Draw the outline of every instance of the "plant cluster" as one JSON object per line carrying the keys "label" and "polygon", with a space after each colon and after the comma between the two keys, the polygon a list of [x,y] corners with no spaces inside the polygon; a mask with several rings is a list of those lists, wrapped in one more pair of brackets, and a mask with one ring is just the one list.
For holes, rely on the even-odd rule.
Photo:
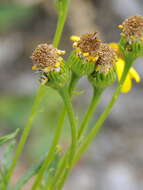
{"label": "plant cluster", "polygon": [[[121,92],[126,93],[130,91],[132,86],[132,78],[139,82],[141,78],[132,66],[135,60],[139,57],[143,56],[143,16],[132,16],[125,20],[119,27],[121,30],[121,38],[119,43],[103,43],[99,37],[97,32],[84,34],[81,36],[70,36],[73,43],[73,49],[66,61],[63,56],[66,52],[58,49],[58,46],[66,17],[69,4],[69,0],[58,0],[57,5],[59,12],[59,18],[54,40],[52,44],[39,44],[33,52],[31,58],[33,62],[32,70],[38,71],[40,76],[39,79],[41,84],[36,97],[29,120],[23,131],[18,147],[14,156],[13,161],[7,173],[6,179],[6,183],[3,189],[5,190],[8,187],[13,188],[9,184],[9,182],[28,136],[34,120],[38,112],[38,109],[47,87],[50,87],[56,90],[60,95],[63,101],[64,106],[55,131],[53,141],[49,151],[42,160],[28,171],[18,182],[14,188],[14,190],[19,190],[34,176],[36,176],[31,189],[34,190],[61,190],[70,172],[100,130],[105,120],[108,116],[112,108]],[[89,105],[81,122],[82,123],[78,123],[72,103],[73,93],[78,81],[84,76],[86,76],[93,89],[93,94]],[[88,128],[91,119],[97,107],[101,101],[102,95],[109,86],[113,85],[116,80],[116,87],[111,99],[108,103],[92,128]],[[67,113],[69,119],[71,132],[71,143],[65,152],[61,154],[62,147],[58,144],[62,133],[63,124],[66,113]]]}

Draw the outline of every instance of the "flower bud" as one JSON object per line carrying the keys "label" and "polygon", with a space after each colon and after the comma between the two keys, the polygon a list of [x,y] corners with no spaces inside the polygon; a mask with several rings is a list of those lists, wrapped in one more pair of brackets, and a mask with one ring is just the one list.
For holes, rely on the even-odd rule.
{"label": "flower bud", "polygon": [[72,71],[78,76],[88,75],[92,73],[95,67],[95,64],[98,58],[98,53],[100,46],[101,43],[97,36],[97,33],[88,33],[80,37],[74,36],[71,37],[71,40],[74,41],[73,46],[74,50],[70,56],[68,60],[68,62],[70,66]]}
{"label": "flower bud", "polygon": [[116,79],[115,65],[116,59],[116,55],[115,51],[111,48],[110,49],[109,45],[101,43],[100,49],[98,53],[99,58],[98,59],[96,63],[96,66],[94,71],[88,78],[90,82],[91,82],[93,86],[98,87],[106,87],[112,84],[113,84]]}
{"label": "flower bud", "polygon": [[43,84],[45,84],[54,88],[64,87],[68,82],[70,79],[70,72],[67,66],[67,65],[64,64],[64,59],[60,56],[66,52],[64,51],[58,50],[58,49],[53,47],[53,45],[43,44],[41,44],[37,46],[32,55],[31,58],[34,62],[34,66],[33,64],[32,69],[33,70],[39,71],[41,75],[40,82]]}

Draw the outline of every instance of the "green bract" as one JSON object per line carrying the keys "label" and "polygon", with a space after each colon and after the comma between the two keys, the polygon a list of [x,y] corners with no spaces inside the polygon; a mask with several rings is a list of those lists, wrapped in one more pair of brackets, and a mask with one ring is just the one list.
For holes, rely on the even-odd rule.
{"label": "green bract", "polygon": [[66,64],[62,63],[59,69],[60,70],[55,71],[57,70],[48,73],[46,74],[45,72],[45,76],[47,76],[48,80],[45,85],[47,86],[51,86],[53,88],[57,89],[62,88],[68,85],[71,77],[71,73],[69,68]]}
{"label": "green bract", "polygon": [[114,69],[111,69],[107,74],[103,73],[101,73],[98,71],[93,72],[92,74],[88,76],[88,78],[91,83],[94,87],[100,87],[98,88],[102,87],[101,88],[110,86],[111,85],[115,82],[116,78],[117,78],[116,73]]}
{"label": "green bract", "polygon": [[80,77],[82,76],[91,74],[94,71],[95,67],[95,62],[88,62],[85,60],[80,58],[74,50],[69,57],[68,62],[68,64],[72,71],[74,73],[78,76]]}

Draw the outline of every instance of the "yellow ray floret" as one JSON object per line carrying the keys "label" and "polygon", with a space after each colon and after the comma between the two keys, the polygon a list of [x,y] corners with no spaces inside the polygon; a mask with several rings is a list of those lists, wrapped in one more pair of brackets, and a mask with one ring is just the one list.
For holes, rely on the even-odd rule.
{"label": "yellow ray floret", "polygon": [[37,70],[39,68],[35,65],[33,65],[32,68],[32,70]]}
{"label": "yellow ray floret", "polygon": [[80,39],[80,37],[73,35],[70,37],[70,40],[75,41],[79,41]]}
{"label": "yellow ray floret", "polygon": [[124,57],[119,47],[118,43],[112,42],[113,43],[109,43],[109,46],[114,49],[114,50],[119,58],[125,59],[124,58]]}
{"label": "yellow ray floret", "polygon": [[[123,93],[126,93],[130,91],[132,87],[132,79],[135,79],[136,82],[140,82],[140,77],[139,75],[133,67],[129,70],[129,73],[128,73],[123,85],[121,89],[122,94]],[[123,60],[119,58],[116,64],[116,69],[118,78],[120,81],[123,72],[124,70],[125,63],[124,60]]]}

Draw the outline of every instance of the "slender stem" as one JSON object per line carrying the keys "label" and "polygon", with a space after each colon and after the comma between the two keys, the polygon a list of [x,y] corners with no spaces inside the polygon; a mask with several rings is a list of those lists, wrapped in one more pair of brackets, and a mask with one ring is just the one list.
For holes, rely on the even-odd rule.
{"label": "slender stem", "polygon": [[[66,113],[66,108],[63,108],[62,113],[61,113],[57,128],[55,132],[55,135],[49,152],[40,170],[39,171],[38,175],[34,184],[33,185],[32,190],[34,190],[39,186],[43,176],[46,169],[52,161],[54,158],[54,154],[56,147],[57,143],[58,144],[61,134],[62,130],[65,117]],[[73,89],[74,89],[77,82],[79,78],[75,76],[72,75],[71,83],[70,84],[69,89],[69,93],[72,94]]]}
{"label": "slender stem", "polygon": [[94,86],[92,99],[91,101],[87,111],[85,114],[85,115],[81,123],[78,134],[78,140],[80,140],[80,139],[86,130],[87,127],[90,120],[98,105],[99,104],[102,93],[104,90],[104,88],[95,88]]}
{"label": "slender stem", "polygon": [[71,97],[72,95],[72,94],[78,81],[78,80],[81,78],[73,73],[72,74],[71,81],[69,87],[69,93]]}
{"label": "slender stem", "polygon": [[58,22],[57,27],[54,38],[53,43],[54,46],[57,47],[60,41],[62,35],[63,29],[67,16],[70,2],[70,0],[66,0],[64,7],[64,10],[60,10],[59,13]]}
{"label": "slender stem", "polygon": [[42,180],[42,178],[44,174],[45,170],[46,170],[53,160],[55,155],[54,154],[56,150],[56,147],[59,141],[61,134],[63,126],[63,122],[65,117],[65,110],[63,110],[61,114],[60,119],[58,122],[58,125],[56,129],[53,141],[47,156],[44,161],[41,168],[40,169],[36,178],[35,182],[32,187],[32,190],[35,190],[40,184]]}
{"label": "slender stem", "polygon": [[[84,134],[84,133],[86,130],[89,122],[92,116],[100,101],[101,95],[104,90],[104,88],[94,88],[93,90],[93,94],[91,102],[86,113],[85,114],[85,115],[81,123],[78,134],[78,140],[80,143],[80,140]],[[60,190],[62,187],[69,173],[71,168],[68,168],[70,169],[64,171],[64,172],[60,178],[58,185],[58,190]]]}
{"label": "slender stem", "polygon": [[63,101],[65,102],[65,107],[66,107],[69,118],[71,125],[72,141],[71,146],[69,150],[64,156],[60,163],[59,164],[57,173],[52,182],[49,186],[50,189],[52,190],[55,185],[55,183],[56,183],[58,179],[57,178],[61,172],[65,169],[67,170],[69,170],[67,169],[71,167],[72,160],[74,157],[76,151],[77,141],[77,135],[76,122],[74,114],[72,107],[71,100],[70,102],[70,97],[68,97],[68,93],[65,91],[66,92],[61,92],[61,96],[63,97]]}
{"label": "slender stem", "polygon": [[57,182],[59,179],[59,178],[63,172],[64,171],[63,167],[64,168],[66,161],[69,157],[69,149],[64,155],[60,161],[55,175],[53,180],[52,181],[49,185],[50,186],[48,186],[50,190],[51,190],[55,189],[55,186],[57,186]]}
{"label": "slender stem", "polygon": [[39,112],[40,111],[37,111],[39,107],[39,105],[40,105],[44,95],[45,95],[45,88],[42,86],[40,86],[36,97],[34,102],[30,116],[28,121],[25,127],[24,128],[21,138],[16,151],[11,165],[7,175],[7,183],[11,177],[17,163],[18,159],[19,159],[25,144],[28,137],[30,131],[32,127],[33,122],[36,116]]}
{"label": "slender stem", "polygon": [[71,129],[72,140],[70,150],[70,159],[71,161],[74,156],[75,150],[76,150],[77,140],[77,126],[75,117],[73,109],[71,102],[71,99],[68,92],[68,89],[61,89],[60,92],[60,94],[63,99],[66,109],[66,111],[67,111],[70,123]]}
{"label": "slender stem", "polygon": [[80,158],[83,153],[87,148],[96,135],[97,135],[101,128],[105,120],[109,114],[112,108],[118,97],[120,93],[120,87],[119,85],[116,89],[116,90],[109,104],[104,111],[97,121],[93,128],[88,135],[84,140],[83,143],[79,149],[73,161],[72,165],[73,167]]}
{"label": "slender stem", "polygon": [[81,156],[85,151],[96,135],[97,135],[101,128],[105,120],[108,116],[113,106],[118,98],[119,97],[122,86],[125,80],[127,75],[130,68],[130,66],[126,68],[125,68],[124,72],[120,81],[118,85],[115,90],[111,100],[108,105],[105,109],[104,111],[99,118],[86,138],[83,142],[83,143],[80,147],[74,158],[73,162],[72,163],[72,168],[80,158]]}
{"label": "slender stem", "polygon": [[61,181],[58,185],[58,189],[60,190],[64,184],[69,172],[79,159],[84,151],[85,151],[91,142],[94,138],[95,136],[99,131],[103,124],[105,120],[108,116],[112,108],[118,97],[119,96],[122,85],[125,80],[131,65],[131,64],[127,67],[126,67],[124,71],[121,79],[117,87],[116,88],[111,100],[106,108],[102,114],[93,128],[86,138],[83,141],[83,145],[82,143],[72,162],[71,167],[68,172],[64,173],[64,175],[62,177]]}
{"label": "slender stem", "polygon": [[[51,190],[52,188],[52,186],[56,184],[54,183],[58,180],[57,177],[58,176],[59,176],[60,173],[61,175],[61,171],[62,171],[66,161],[67,160],[69,155],[67,153],[65,157],[64,155],[64,159],[61,160],[59,164],[58,169],[57,175],[56,174],[54,178],[55,179],[53,179],[51,184],[49,185],[50,187]],[[73,73],[72,72],[72,76],[71,81],[69,87],[69,93],[71,97],[72,95],[72,93],[79,79],[79,77]],[[65,119],[66,111],[66,107],[64,107],[63,110],[64,114],[63,116]],[[64,120],[63,121],[64,123]]]}

